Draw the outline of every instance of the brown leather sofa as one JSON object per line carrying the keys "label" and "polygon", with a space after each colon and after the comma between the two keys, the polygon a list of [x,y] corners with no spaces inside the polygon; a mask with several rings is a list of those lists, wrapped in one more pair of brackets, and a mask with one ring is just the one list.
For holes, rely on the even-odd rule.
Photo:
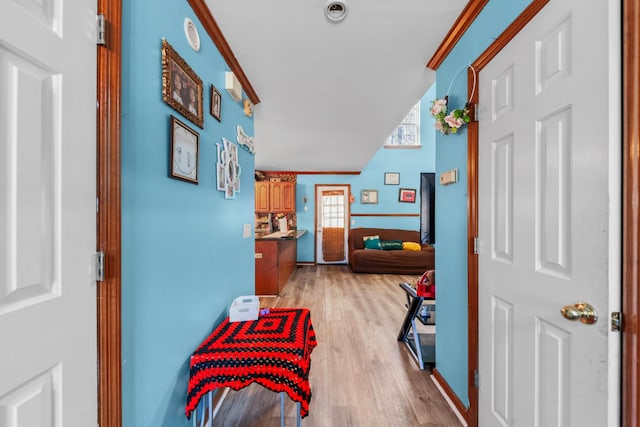
{"label": "brown leather sofa", "polygon": [[422,274],[427,270],[435,269],[435,248],[428,244],[421,244],[422,251],[400,250],[387,250],[365,249],[363,237],[376,235],[383,241],[400,240],[404,242],[420,242],[420,235],[418,231],[376,228],[355,228],[350,230],[348,238],[348,260],[351,270],[356,273],[383,273],[406,274]]}

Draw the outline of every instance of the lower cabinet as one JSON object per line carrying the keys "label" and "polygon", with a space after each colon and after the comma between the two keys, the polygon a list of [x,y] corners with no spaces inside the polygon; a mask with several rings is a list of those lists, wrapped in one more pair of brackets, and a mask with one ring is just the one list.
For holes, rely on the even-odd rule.
{"label": "lower cabinet", "polygon": [[255,245],[255,295],[279,295],[286,284],[288,279],[293,272],[296,266],[297,248],[297,243],[296,239],[278,239],[274,240],[256,240]]}

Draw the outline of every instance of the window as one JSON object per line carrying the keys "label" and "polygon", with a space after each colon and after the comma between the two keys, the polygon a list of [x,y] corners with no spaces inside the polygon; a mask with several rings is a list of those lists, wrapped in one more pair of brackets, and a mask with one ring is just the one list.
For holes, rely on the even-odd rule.
{"label": "window", "polygon": [[324,191],[322,199],[322,226],[330,228],[333,227],[344,227],[345,208],[344,203],[344,193],[341,191],[338,192],[334,191]]}
{"label": "window", "polygon": [[420,102],[418,102],[409,112],[396,129],[389,137],[384,146],[388,148],[411,147],[418,147],[421,145],[420,140]]}

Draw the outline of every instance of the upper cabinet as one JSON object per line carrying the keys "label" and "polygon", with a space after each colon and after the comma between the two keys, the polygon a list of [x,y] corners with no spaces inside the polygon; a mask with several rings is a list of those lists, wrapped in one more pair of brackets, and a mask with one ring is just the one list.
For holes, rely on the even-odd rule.
{"label": "upper cabinet", "polygon": [[268,181],[261,181],[255,183],[255,212],[266,213],[270,212],[270,186]]}
{"label": "upper cabinet", "polygon": [[295,182],[284,181],[274,182],[261,181],[255,183],[255,212],[295,213]]}
{"label": "upper cabinet", "polygon": [[282,203],[283,212],[288,213],[296,213],[296,182],[287,182],[282,187],[282,197],[283,205]]}

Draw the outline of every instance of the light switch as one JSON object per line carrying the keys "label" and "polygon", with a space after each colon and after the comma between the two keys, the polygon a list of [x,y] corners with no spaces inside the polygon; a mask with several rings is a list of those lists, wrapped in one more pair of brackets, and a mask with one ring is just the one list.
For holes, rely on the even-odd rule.
{"label": "light switch", "polygon": [[243,227],[243,238],[247,238],[251,237],[251,224],[244,224]]}

